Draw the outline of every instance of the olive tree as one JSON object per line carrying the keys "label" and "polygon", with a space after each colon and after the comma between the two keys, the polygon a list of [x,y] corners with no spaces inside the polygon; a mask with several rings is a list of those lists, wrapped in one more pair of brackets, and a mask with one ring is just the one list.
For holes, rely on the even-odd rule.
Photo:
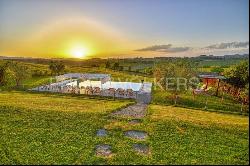
{"label": "olive tree", "polygon": [[52,76],[54,74],[58,75],[64,71],[65,69],[65,65],[61,62],[51,62],[49,66],[49,68],[51,71]]}
{"label": "olive tree", "polygon": [[158,85],[160,85],[164,90],[171,91],[174,97],[174,103],[177,104],[177,100],[180,92],[183,92],[188,90],[190,86],[193,87],[196,82],[196,68],[195,64],[188,60],[184,59],[180,60],[171,61],[167,63],[157,65],[154,70],[154,76]]}
{"label": "olive tree", "polygon": [[16,87],[20,87],[22,84],[23,80],[24,80],[29,77],[31,76],[31,75],[30,71],[28,67],[20,63],[16,62],[12,62],[10,63],[9,64],[9,69],[10,69],[9,73],[14,80],[16,85]]}

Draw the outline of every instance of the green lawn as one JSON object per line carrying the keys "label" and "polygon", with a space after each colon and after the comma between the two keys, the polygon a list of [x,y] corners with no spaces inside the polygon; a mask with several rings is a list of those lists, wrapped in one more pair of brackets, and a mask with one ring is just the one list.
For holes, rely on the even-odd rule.
{"label": "green lawn", "polygon": [[33,88],[38,86],[47,84],[52,83],[55,79],[53,77],[49,76],[35,76],[37,77],[32,77],[28,79],[26,79],[23,83],[23,87],[26,89]]}
{"label": "green lawn", "polygon": [[94,157],[93,150],[95,146],[99,142],[95,137],[95,133],[97,129],[102,128],[106,121],[104,116],[108,113],[131,103],[131,101],[118,100],[114,101],[111,100],[91,99],[85,97],[56,95],[48,94],[32,94],[16,92],[5,92],[0,94],[0,126],[1,130],[0,139],[0,164],[78,164],[83,163],[87,164],[94,163],[101,163],[102,159]]}
{"label": "green lawn", "polygon": [[[105,127],[113,132],[112,137],[107,139],[107,143],[111,143],[115,148],[117,154],[106,162],[109,164],[169,164],[173,165],[180,164],[249,164],[249,159],[248,155],[249,153],[248,148],[249,144],[248,140],[249,136],[248,123],[249,125],[248,117],[238,115],[234,115],[188,109],[169,106],[154,105],[150,105],[148,116],[144,119],[142,124],[134,126],[128,125],[128,119],[112,119]],[[149,138],[143,143],[149,145],[151,153],[149,156],[143,156],[133,153],[132,144],[140,141],[136,141],[126,138],[122,134],[123,132],[132,129],[145,131],[149,134]]]}
{"label": "green lawn", "polygon": [[[128,125],[128,119],[111,118],[107,115],[111,112],[132,103],[131,101],[125,100],[115,100],[100,98],[92,98],[85,96],[77,96],[58,94],[15,92],[4,92],[0,94],[0,118],[1,122],[0,127],[0,164],[249,164],[248,152],[248,132],[248,117],[244,116],[201,111],[169,106],[150,105],[148,114],[139,125]],[[133,152],[132,144],[141,141],[137,141],[124,137],[123,131],[130,129],[136,129],[148,132],[149,136],[144,142],[150,147],[151,154],[147,156],[140,155]],[[106,143],[111,145],[114,155],[109,158],[105,158],[95,157],[94,150],[96,144]],[[96,138],[95,135],[97,129],[105,127],[109,132],[108,137],[104,138]]]}
{"label": "green lawn", "polygon": [[234,115],[230,115],[180,108],[168,106],[150,105],[150,115],[148,119],[147,131],[151,134],[150,141],[152,148],[153,154],[152,158],[154,163],[163,164],[249,164],[249,140],[249,127],[248,129],[249,121],[248,117]]}
{"label": "green lawn", "polygon": [[17,88],[15,83],[14,80],[8,83],[8,86],[0,86],[0,92],[1,90],[3,91],[16,89],[14,90],[25,90],[39,86],[44,85],[51,83],[55,80],[53,77],[49,76],[37,76],[33,77],[27,78],[23,81],[21,86]]}

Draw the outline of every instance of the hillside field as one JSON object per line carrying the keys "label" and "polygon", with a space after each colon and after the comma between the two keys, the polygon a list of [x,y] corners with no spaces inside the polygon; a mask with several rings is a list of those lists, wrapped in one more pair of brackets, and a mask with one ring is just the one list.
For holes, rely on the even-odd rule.
{"label": "hillside field", "polygon": [[[195,110],[175,107],[150,104],[148,110],[148,114],[142,123],[134,126],[128,125],[128,118],[118,122],[114,119],[109,119],[108,114],[134,102],[127,100],[115,100],[103,98],[96,98],[84,96],[67,95],[59,94],[16,92],[0,92],[0,116],[1,122],[0,126],[1,130],[0,143],[0,163],[3,164],[249,164],[248,150],[249,144],[248,117],[239,115],[233,115]],[[133,153],[132,144],[132,140],[123,136],[123,132],[132,128],[148,132],[149,136],[144,143],[148,144],[150,148],[150,155],[146,156]],[[110,144],[113,148],[114,155],[110,158],[95,157],[94,151],[95,145],[102,143]],[[103,138],[97,138],[95,135],[96,131],[104,126],[110,132],[109,137]]]}

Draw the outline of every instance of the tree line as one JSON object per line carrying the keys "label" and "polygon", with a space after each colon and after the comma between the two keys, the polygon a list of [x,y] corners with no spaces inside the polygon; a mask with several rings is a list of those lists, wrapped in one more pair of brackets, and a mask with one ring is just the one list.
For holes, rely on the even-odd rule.
{"label": "tree line", "polygon": [[[23,85],[23,81],[33,76],[42,76],[36,74],[40,71],[37,70],[33,71],[28,66],[23,63],[15,61],[7,61],[0,64],[0,86],[3,86],[8,87],[13,86],[14,83],[15,85],[15,87],[19,87]],[[65,65],[61,62],[55,61],[51,61],[49,65],[50,74],[51,76],[56,75],[58,75],[64,72],[65,70]],[[46,69],[46,75],[49,75],[48,71]]]}

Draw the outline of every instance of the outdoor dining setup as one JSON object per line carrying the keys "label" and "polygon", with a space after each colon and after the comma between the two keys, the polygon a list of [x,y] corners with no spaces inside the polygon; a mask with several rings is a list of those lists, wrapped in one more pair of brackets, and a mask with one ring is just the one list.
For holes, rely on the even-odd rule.
{"label": "outdoor dining setup", "polygon": [[57,82],[46,85],[40,86],[30,90],[37,91],[42,91],[62,93],[83,94],[88,95],[109,96],[113,97],[122,98],[133,98],[146,103],[150,102],[151,98],[151,91],[152,83],[146,82],[142,82],[138,83],[134,82],[117,82],[111,81],[111,76],[108,74],[99,74],[79,73],[69,73],[61,75],[55,77],[56,81]]}

